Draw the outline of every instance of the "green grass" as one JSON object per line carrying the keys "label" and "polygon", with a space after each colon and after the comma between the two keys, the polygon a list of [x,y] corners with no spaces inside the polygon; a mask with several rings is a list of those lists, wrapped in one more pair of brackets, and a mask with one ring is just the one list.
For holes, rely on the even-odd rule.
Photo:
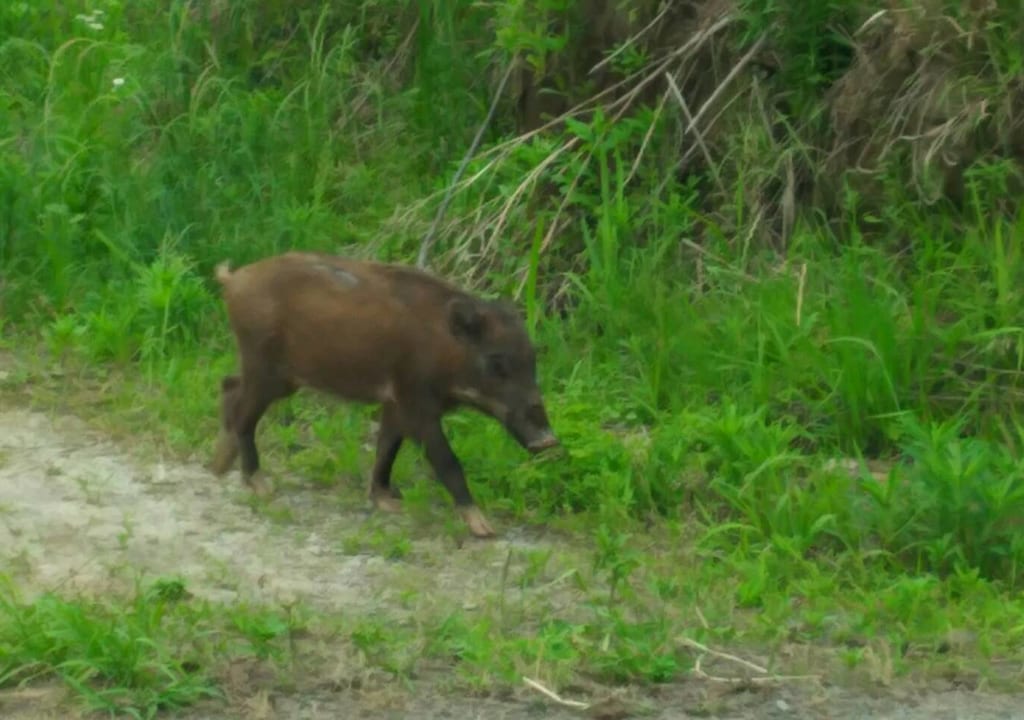
{"label": "green grass", "polygon": [[[504,521],[558,527],[587,548],[592,567],[571,569],[583,603],[570,618],[528,607],[516,621],[504,600],[480,613],[429,611],[416,627],[357,620],[349,638],[369,662],[404,677],[429,660],[453,664],[466,687],[508,686],[530,667],[542,667],[556,686],[583,675],[611,682],[658,682],[683,678],[694,658],[672,638],[776,648],[786,641],[825,646],[852,669],[878,660],[879,642],[895,654],[894,671],[910,673],[933,662],[990,668],[1018,652],[1024,504],[1024,431],[1017,419],[1024,363],[1022,212],[1005,199],[1019,194],[1020,166],[1001,99],[1020,80],[1020,19],[1006,7],[992,13],[972,50],[936,34],[963,70],[955,81],[995,109],[989,124],[955,125],[979,147],[947,197],[922,202],[935,181],[898,146],[871,179],[832,176],[826,165],[827,87],[852,69],[848,36],[871,14],[867,6],[827,3],[810,15],[786,2],[739,2],[741,25],[714,51],[737,54],[764,32],[776,31],[784,68],[763,83],[773,102],[726,114],[709,142],[717,166],[677,174],[669,161],[689,149],[672,101],[611,105],[528,138],[511,140],[513,110],[505,104],[441,226],[435,264],[489,292],[518,293],[541,352],[541,380],[564,455],[527,459],[496,423],[462,412],[445,423],[481,504]],[[490,100],[489,72],[520,52],[563,102],[594,93],[580,19],[563,2],[477,4],[261,2],[197,9],[149,0],[140,4],[65,2],[59,13],[10,2],[0,16],[0,323],[6,342],[22,360],[38,350],[90,390],[81,394],[29,377],[27,397],[89,416],[117,435],[148,427],[147,440],[183,454],[208,451],[216,429],[216,387],[235,359],[211,269],[224,258],[236,265],[293,247],[408,260]],[[195,610],[142,593],[104,603],[51,596],[27,604],[5,599],[0,618],[9,659],[0,677],[7,685],[36,672],[61,677],[95,707],[133,707],[141,714],[198,701],[218,685],[206,671],[188,669],[185,635],[205,632],[235,610]],[[271,413],[260,434],[268,464],[327,487],[368,472],[373,456],[361,446],[370,414],[298,399]],[[395,467],[417,517],[442,496],[410,448]],[[379,528],[340,547],[403,561],[417,556],[409,537]],[[783,238],[787,164],[819,194],[802,194]],[[616,78],[648,66],[652,49],[637,43],[616,57]],[[982,28],[980,19],[948,3],[944,11],[964,26]],[[960,629],[976,638],[968,650],[941,650]],[[262,620],[241,609],[247,639]],[[297,522],[288,512],[265,509],[285,525]],[[25,376],[0,379],[20,393]],[[205,663],[222,651],[200,647]]]}
{"label": "green grass", "polygon": [[157,712],[185,707],[221,694],[216,684],[227,660],[272,657],[279,660],[288,654],[287,636],[297,629],[292,619],[281,611],[237,607],[229,609],[191,600],[183,583],[175,579],[162,579],[137,588],[132,597],[104,599],[67,599],[48,592],[27,603],[7,583],[0,599],[0,645],[5,649],[0,664],[0,687],[56,677],[77,693],[85,709],[139,717],[153,717]]}

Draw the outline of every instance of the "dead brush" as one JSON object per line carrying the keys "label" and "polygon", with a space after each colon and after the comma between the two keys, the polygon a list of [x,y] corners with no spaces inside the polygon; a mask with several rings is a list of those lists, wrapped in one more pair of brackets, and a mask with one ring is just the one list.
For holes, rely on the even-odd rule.
{"label": "dead brush", "polygon": [[[550,121],[475,155],[479,168],[447,189],[455,197],[474,190],[485,198],[468,206],[465,211],[429,228],[424,218],[426,207],[437,202],[445,191],[439,191],[399,210],[381,230],[381,239],[401,228],[421,230],[444,249],[432,263],[471,287],[478,285],[488,270],[509,255],[509,247],[527,247],[534,224],[526,219],[539,187],[550,188],[553,175],[574,169],[558,201],[545,200],[554,207],[539,249],[542,254],[549,250],[556,236],[573,222],[568,210],[579,182],[590,171],[595,152],[574,136],[555,142],[545,156],[524,172],[510,189],[488,196],[495,188],[499,174],[522,147],[551,130],[564,127],[569,119],[584,120],[598,108],[614,124],[633,112],[652,87],[659,87],[657,109],[636,157],[631,162],[627,183],[634,179],[658,122],[674,90],[665,84],[665,76],[689,76],[712,46],[736,20],[730,3],[717,1],[692,4],[697,10],[685,33],[673,33],[683,41],[651,56],[643,67],[614,82]],[[662,38],[667,33],[664,25],[673,16],[666,7],[615,51],[590,69],[591,74],[610,62],[614,54],[649,37]],[[677,140],[680,146],[687,134],[702,136],[698,126],[709,110],[727,94],[711,92]],[[758,41],[738,69],[734,66],[723,82],[723,90],[761,46]],[[522,292],[527,280],[525,267],[520,272],[517,295]],[[522,228],[508,236],[510,227]]]}
{"label": "dead brush", "polygon": [[941,2],[931,1],[910,8],[890,1],[887,8],[872,15],[854,34],[856,57],[852,66],[835,85],[827,98],[832,136],[823,175],[829,177],[849,176],[863,195],[879,197],[883,177],[893,162],[906,161],[907,177],[917,199],[926,203],[962,196],[964,171],[978,159],[1001,155],[1001,149],[1011,146],[1021,124],[1012,111],[1024,101],[1024,87],[999,73],[986,44],[981,41],[985,24],[993,20],[994,3],[964,3],[960,19],[947,14]]}
{"label": "dead brush", "polygon": [[[838,28],[854,51],[849,65],[801,115],[787,108],[789,89],[775,76],[787,63],[801,60],[783,55],[778,40],[786,27],[772,27],[743,46],[737,41],[746,6],[737,0],[698,0],[687,4],[685,13],[661,7],[640,19],[602,59],[579,73],[607,79],[606,85],[558,116],[475,155],[472,170],[448,189],[457,204],[451,215],[430,229],[438,250],[431,263],[471,287],[479,286],[493,269],[513,276],[521,294],[530,275],[526,257],[542,221],[537,260],[560,274],[580,266],[578,241],[555,242],[591,211],[579,205],[577,191],[594,176],[594,145],[563,131],[572,121],[587,122],[599,108],[609,128],[627,119],[643,105],[654,107],[626,162],[625,185],[634,189],[643,170],[656,169],[662,178],[644,198],[640,212],[651,208],[670,185],[698,172],[712,180],[701,196],[701,208],[717,236],[739,243],[784,249],[804,207],[813,206],[826,218],[842,211],[844,183],[850,182],[862,198],[861,210],[884,201],[887,178],[893,178],[925,204],[962,195],[965,171],[978,159],[1016,153],[1014,162],[1024,161],[1024,136],[1018,110],[1024,106],[1024,82],[998,68],[988,26],[997,20],[1008,23],[994,3],[967,3],[955,18],[940,0],[909,7],[890,0],[882,10],[865,7],[854,26]],[[400,209],[381,229],[381,238],[400,229],[428,234],[425,210],[439,202],[440,192]],[[646,63],[616,79],[607,68],[630,47],[641,50]],[[566,287],[546,287],[549,299],[564,293]],[[544,138],[529,154],[523,148]],[[690,245],[703,247],[700,236]]]}

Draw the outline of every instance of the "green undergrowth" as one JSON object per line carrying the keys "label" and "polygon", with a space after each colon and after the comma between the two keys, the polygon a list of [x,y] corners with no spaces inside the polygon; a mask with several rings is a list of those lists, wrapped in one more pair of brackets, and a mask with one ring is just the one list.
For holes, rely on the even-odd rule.
{"label": "green undergrowth", "polygon": [[[564,513],[619,512],[630,518],[700,519],[707,527],[706,545],[753,555],[782,546],[808,557],[822,553],[864,555],[888,571],[949,573],[976,570],[990,580],[1016,587],[1024,552],[1018,521],[1024,508],[1022,430],[1013,412],[1021,347],[1008,288],[1002,286],[1008,260],[986,261],[979,244],[937,248],[933,269],[915,268],[909,279],[881,251],[859,247],[836,259],[806,255],[754,278],[730,266],[704,265],[712,279],[700,295],[678,288],[647,270],[643,253],[625,263],[629,276],[598,269],[580,280],[586,292],[569,318],[538,318],[535,333],[541,349],[540,375],[554,426],[564,443],[564,453],[528,459],[495,421],[467,411],[448,418],[446,426],[483,505],[540,522]],[[160,330],[106,324],[90,313],[65,313],[42,329],[48,351],[72,363],[107,361],[115,347],[147,337],[136,362],[108,392],[120,398],[111,411],[151,417],[159,437],[180,449],[208,449],[216,431],[217,383],[236,363],[214,294],[179,259],[139,275],[132,285],[132,297],[159,295],[161,287],[185,288],[204,321],[204,350]],[[281,404],[260,427],[269,463],[328,485],[345,474],[365,475],[372,461],[366,444],[371,411],[297,399]],[[420,454],[410,445],[400,454],[399,477],[407,476]],[[986,242],[1018,231],[1016,223],[987,230]],[[142,313],[146,306],[120,302],[118,312]],[[799,240],[806,247],[815,240],[809,233]],[[168,313],[183,306],[169,299]]]}
{"label": "green undergrowth", "polygon": [[[586,677],[614,684],[677,681],[693,670],[694,653],[684,639],[768,654],[798,647],[822,656],[784,663],[785,672],[799,672],[792,664],[828,663],[829,672],[893,676],[936,672],[965,681],[1013,687],[998,668],[1015,656],[1021,633],[1015,596],[1013,482],[1019,463],[1007,446],[967,436],[954,424],[924,424],[905,419],[899,427],[900,456],[893,465],[802,448],[799,428],[732,401],[714,409],[690,408],[649,426],[627,416],[603,415],[597,386],[579,381],[549,388],[552,421],[566,444],[565,455],[529,460],[492,420],[461,412],[446,423],[476,495],[504,533],[518,523],[559,528],[562,537],[519,583],[570,585],[577,594],[573,611],[529,603],[512,614],[509,597],[486,599],[480,612],[433,606],[408,624],[362,620],[351,636],[369,664],[402,678],[440,661],[455,664],[458,688],[489,692],[515,684],[518,675],[539,668],[556,686]],[[47,378],[49,363],[31,360],[6,378],[11,389],[42,408],[77,412],[118,437],[138,439],[138,427],[158,428],[148,437],[183,455],[205,462],[215,434],[215,380],[231,366],[230,355],[212,360],[181,356],[158,375],[90,368],[67,358],[57,378]],[[353,502],[362,502],[361,488],[371,466],[369,415],[301,395],[269,415],[260,435],[267,468],[304,484],[342,485]],[[430,522],[450,515],[450,504],[414,447],[401,453],[395,474],[415,517],[424,503],[440,506]],[[416,564],[416,539],[402,531],[367,530],[348,537],[338,548]],[[559,544],[568,552],[582,546],[586,565],[565,566]],[[464,529],[431,524],[434,533],[464,535]],[[300,522],[289,513],[279,522]]]}
{"label": "green undergrowth", "polygon": [[[393,550],[411,541],[399,531],[386,549],[372,532],[364,537],[362,552],[378,552],[411,568],[393,589],[393,601],[369,613],[313,611],[302,602],[280,605],[219,604],[196,598],[179,578],[137,582],[134,592],[109,591],[103,598],[46,592],[27,600],[6,584],[0,604],[0,690],[55,679],[64,683],[83,707],[142,718],[194,704],[239,702],[255,692],[297,693],[358,682],[397,683],[414,692],[419,688],[478,694],[503,693],[520,685],[523,674],[555,688],[661,684],[684,681],[701,658],[706,672],[730,676],[738,669],[716,661],[708,652],[730,651],[764,666],[769,673],[824,678],[847,685],[947,678],[961,685],[999,690],[1017,688],[1011,669],[1019,660],[1021,602],[998,592],[975,573],[961,573],[944,581],[926,575],[898,577],[877,572],[852,558],[804,560],[796,550],[767,549],[756,557],[705,551],[679,537],[693,532],[670,524],[640,532],[612,516],[593,523],[593,557],[575,547],[513,548],[471,606],[454,605],[449,592],[424,581],[415,556]],[[262,666],[251,687],[239,687],[232,666]]]}
{"label": "green undergrowth", "polygon": [[[242,702],[255,692],[302,693],[337,685],[396,683],[409,690],[499,695],[519,686],[524,674],[553,688],[664,684],[684,681],[702,659],[705,671],[731,677],[738,669],[707,654],[726,650],[761,664],[769,673],[824,678],[847,685],[945,679],[967,686],[1004,690],[1018,687],[1008,668],[1019,662],[1021,603],[997,592],[975,574],[960,574],[944,582],[929,576],[886,577],[849,560],[826,563],[804,560],[795,553],[769,549],[755,558],[704,553],[680,542],[678,527],[630,535],[619,519],[609,518],[595,527],[596,547],[593,560],[555,548],[510,550],[499,579],[470,606],[453,606],[450,596],[431,584],[408,580],[393,589],[396,600],[369,613],[312,611],[300,601],[287,605],[219,604],[196,598],[179,578],[137,582],[134,593],[111,592],[100,598],[46,592],[28,601],[7,585],[0,601],[0,690],[55,679],[65,684],[81,707],[142,718],[196,704]],[[249,686],[241,687],[233,666],[262,667]],[[391,562],[415,562],[401,554],[390,554]]]}
{"label": "green undergrowth", "polygon": [[0,599],[0,688],[58,679],[74,692],[83,709],[136,717],[152,717],[160,711],[171,711],[223,696],[220,687],[230,661],[271,659],[281,662],[288,656],[288,637],[302,629],[301,621],[280,610],[236,606],[229,609],[194,600],[180,579],[163,579],[140,586],[127,597],[88,598],[48,593],[26,602],[6,580]]}

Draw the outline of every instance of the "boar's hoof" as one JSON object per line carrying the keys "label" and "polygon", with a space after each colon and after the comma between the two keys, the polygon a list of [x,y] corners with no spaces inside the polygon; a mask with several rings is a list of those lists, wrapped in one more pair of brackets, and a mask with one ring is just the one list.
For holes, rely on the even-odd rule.
{"label": "boar's hoof", "polygon": [[395,496],[388,492],[384,491],[378,491],[371,494],[371,499],[375,508],[381,511],[391,513],[402,513],[402,503],[400,498]]}
{"label": "boar's hoof", "polygon": [[495,536],[495,532],[479,508],[474,505],[459,507],[459,513],[473,535],[480,538],[486,538]]}
{"label": "boar's hoof", "polygon": [[257,471],[252,475],[245,479],[246,484],[254,494],[260,497],[265,497],[270,495],[272,490],[271,484],[269,480],[262,471]]}
{"label": "boar's hoof", "polygon": [[235,461],[238,454],[238,446],[236,437],[232,434],[222,430],[218,438],[213,458],[209,466],[210,471],[215,475],[220,476],[227,472]]}

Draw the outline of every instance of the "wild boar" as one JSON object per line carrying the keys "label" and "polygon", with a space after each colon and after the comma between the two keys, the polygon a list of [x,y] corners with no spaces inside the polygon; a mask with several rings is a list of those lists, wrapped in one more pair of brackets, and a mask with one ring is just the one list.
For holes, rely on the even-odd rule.
{"label": "wild boar", "polygon": [[369,481],[368,497],[380,510],[400,512],[402,495],[391,483],[392,465],[406,437],[421,446],[438,480],[448,489],[464,522],[476,537],[492,537],[495,532],[476,504],[468,488],[463,469],[442,430],[441,417],[460,406],[469,406],[498,420],[522,447],[534,454],[558,445],[537,383],[535,351],[519,313],[506,301],[480,299],[437,277],[409,266],[339,258],[326,254],[291,251],[232,270],[225,261],[215,269],[239,355],[240,373],[221,380],[221,429],[210,470],[221,476],[241,457],[242,479],[257,493],[268,492],[255,442],[256,426],[270,405],[304,387],[351,402],[380,404],[381,409],[375,461]]}

